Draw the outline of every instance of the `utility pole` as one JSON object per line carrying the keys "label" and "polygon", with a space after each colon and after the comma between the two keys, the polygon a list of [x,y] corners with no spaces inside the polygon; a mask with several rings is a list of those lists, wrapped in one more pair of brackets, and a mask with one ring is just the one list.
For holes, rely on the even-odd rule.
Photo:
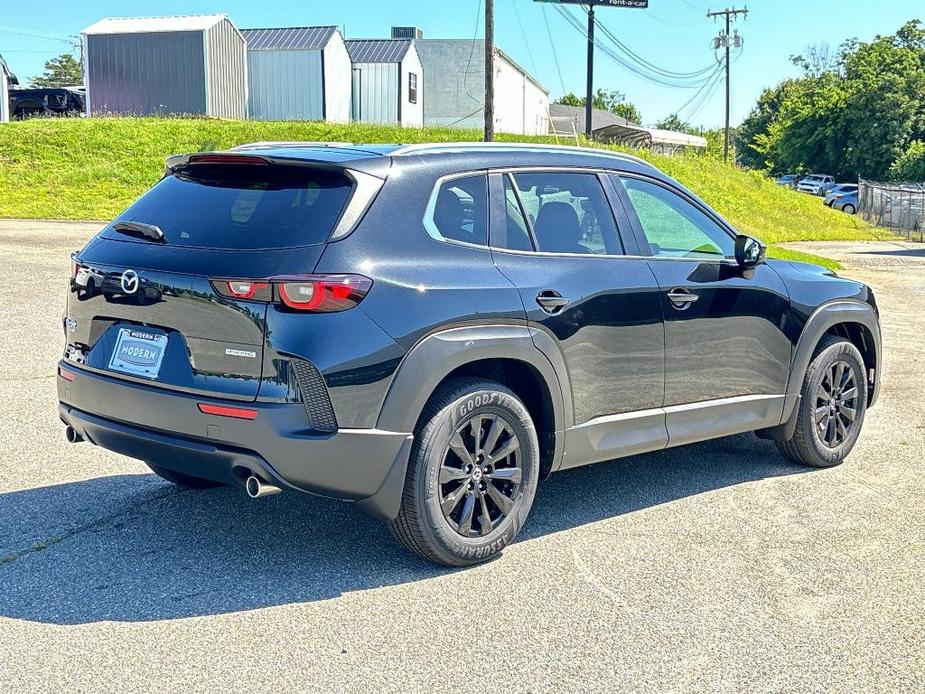
{"label": "utility pole", "polygon": [[493,66],[494,50],[494,0],[485,0],[485,86],[484,109],[484,142],[493,142],[494,132],[494,70]]}
{"label": "utility pole", "polygon": [[585,135],[590,140],[593,133],[592,123],[593,105],[593,71],[594,55],[595,7],[600,6],[616,8],[624,8],[647,9],[649,0],[533,0],[537,2],[547,2],[557,4],[575,4],[580,5],[587,11],[588,17],[587,42],[587,59],[585,113]]}
{"label": "utility pole", "polygon": [[734,36],[730,37],[731,22],[740,14],[746,17],[748,13],[747,7],[740,9],[732,8],[719,11],[707,11],[707,17],[714,17],[723,16],[725,20],[725,31],[720,33],[714,40],[714,48],[725,47],[725,120],[723,160],[728,163],[730,127],[730,47],[742,47],[742,37],[736,32]]}
{"label": "utility pole", "polygon": [[588,8],[587,52],[586,85],[585,122],[585,135],[589,140],[592,138],[593,90],[594,37],[595,21],[594,5],[592,2]]}

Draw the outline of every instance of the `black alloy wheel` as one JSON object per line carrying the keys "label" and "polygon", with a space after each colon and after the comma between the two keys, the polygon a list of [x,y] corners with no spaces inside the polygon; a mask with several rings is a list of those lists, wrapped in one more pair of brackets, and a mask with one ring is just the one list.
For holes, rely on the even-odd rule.
{"label": "black alloy wheel", "polygon": [[519,465],[520,441],[511,424],[501,414],[485,414],[474,415],[457,428],[447,444],[439,474],[440,504],[445,518],[462,537],[486,536],[509,515],[512,509],[522,481],[522,471]]}

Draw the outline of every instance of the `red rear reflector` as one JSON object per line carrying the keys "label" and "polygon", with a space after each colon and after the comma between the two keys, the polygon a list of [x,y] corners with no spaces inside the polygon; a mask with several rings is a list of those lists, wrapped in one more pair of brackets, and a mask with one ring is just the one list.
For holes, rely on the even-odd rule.
{"label": "red rear reflector", "polygon": [[60,366],[58,370],[59,376],[68,381],[74,381],[76,377],[75,373],[65,369]]}
{"label": "red rear reflector", "polygon": [[256,418],[258,414],[257,410],[233,407],[223,406],[205,403],[198,403],[198,409],[205,414],[252,420]]}

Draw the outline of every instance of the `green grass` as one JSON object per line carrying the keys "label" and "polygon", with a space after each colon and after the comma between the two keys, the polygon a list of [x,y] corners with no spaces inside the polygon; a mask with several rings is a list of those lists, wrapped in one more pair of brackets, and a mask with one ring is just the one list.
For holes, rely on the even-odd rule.
{"label": "green grass", "polygon": [[[223,149],[250,141],[269,140],[300,140],[362,142],[415,142],[479,140],[482,133],[472,130],[434,129],[411,129],[363,124],[340,125],[324,123],[232,121],[173,118],[147,118],[35,119],[0,126],[0,217],[64,219],[109,219],[117,214],[161,176],[165,159],[169,154]],[[824,208],[820,199],[783,189],[757,173],[744,171],[703,156],[667,157],[644,152],[640,155],[684,184],[724,216],[741,231],[758,237],[772,245],[771,255],[819,259],[772,246],[785,241],[874,239],[889,236],[858,218]],[[550,137],[501,136],[505,140],[555,142]],[[831,260],[823,263],[835,267]]]}

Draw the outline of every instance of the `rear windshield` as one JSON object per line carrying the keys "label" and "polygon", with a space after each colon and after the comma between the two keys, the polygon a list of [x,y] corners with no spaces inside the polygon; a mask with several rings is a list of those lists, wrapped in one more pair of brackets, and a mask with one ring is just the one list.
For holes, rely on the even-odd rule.
{"label": "rear windshield", "polygon": [[[340,174],[301,167],[262,165],[201,165],[187,169],[190,173],[176,173],[165,177],[113,221],[135,221],[160,227],[167,245],[206,248],[243,249],[281,248],[320,244],[327,240],[350,196],[352,185]],[[106,237],[123,240],[131,239],[109,228]]]}

